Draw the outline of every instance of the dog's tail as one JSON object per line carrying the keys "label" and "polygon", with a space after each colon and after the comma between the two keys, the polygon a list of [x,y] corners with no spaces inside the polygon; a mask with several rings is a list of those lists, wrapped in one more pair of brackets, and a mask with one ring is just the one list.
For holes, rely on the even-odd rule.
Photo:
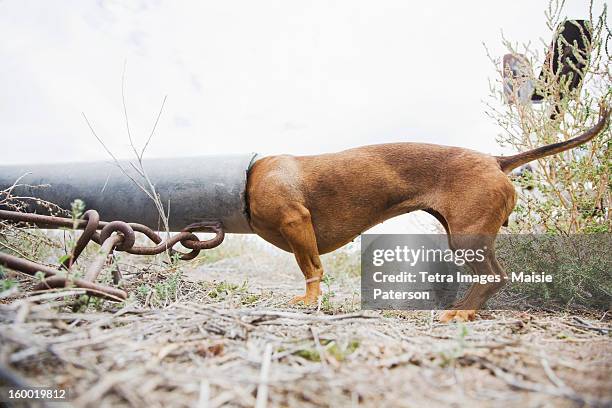
{"label": "dog's tail", "polygon": [[610,115],[610,110],[601,104],[599,121],[594,126],[575,138],[541,147],[511,156],[495,156],[502,170],[506,173],[524,164],[537,159],[562,152],[573,148],[583,144],[589,141],[599,134],[606,126]]}

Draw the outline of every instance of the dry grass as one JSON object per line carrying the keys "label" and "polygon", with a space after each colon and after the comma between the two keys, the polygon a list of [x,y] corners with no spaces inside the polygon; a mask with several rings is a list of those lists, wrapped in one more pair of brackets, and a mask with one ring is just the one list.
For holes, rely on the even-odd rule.
{"label": "dry grass", "polygon": [[15,375],[31,383],[70,388],[74,406],[190,406],[213,407],[227,404],[231,406],[465,406],[610,406],[612,402],[612,344],[609,319],[592,315],[576,317],[565,313],[484,312],[477,321],[463,325],[439,325],[430,312],[360,312],[355,253],[337,253],[324,259],[333,278],[326,283],[329,294],[318,310],[289,308],[286,301],[303,289],[303,281],[290,255],[277,252],[251,238],[230,237],[227,243],[200,262],[169,267],[158,260],[122,256],[119,261],[130,297],[124,304],[75,301],[83,293],[77,290],[39,294],[28,292],[27,279],[21,279],[20,290],[0,304],[0,359]]}

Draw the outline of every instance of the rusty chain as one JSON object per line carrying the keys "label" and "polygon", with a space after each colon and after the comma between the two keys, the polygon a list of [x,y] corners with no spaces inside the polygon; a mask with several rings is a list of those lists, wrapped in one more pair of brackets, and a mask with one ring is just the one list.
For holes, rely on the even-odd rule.
{"label": "rusty chain", "polygon": [[[0,210],[0,220],[36,226],[42,228],[71,228],[83,230],[70,254],[57,269],[52,267],[27,260],[0,252],[0,265],[31,275],[42,272],[46,278],[34,288],[38,290],[72,286],[87,289],[87,294],[121,302],[127,298],[127,293],[123,290],[95,282],[110,255],[115,251],[121,251],[137,255],[155,255],[168,251],[172,254],[178,254],[181,260],[190,260],[195,258],[201,250],[213,248],[221,244],[224,239],[224,231],[220,222],[202,222],[189,225],[180,232],[164,241],[155,231],[145,225],[120,221],[102,222],[96,210],[87,210],[81,219],[75,220],[68,218],[4,210]],[[69,272],[81,253],[91,241],[102,246],[86,270],[85,277],[81,279],[68,276]],[[156,246],[135,246],[137,232],[143,234],[153,242]],[[194,232],[210,232],[216,234],[212,239],[200,241]],[[192,252],[182,253],[172,248],[179,243]],[[114,283],[118,284],[118,277],[114,277]]]}

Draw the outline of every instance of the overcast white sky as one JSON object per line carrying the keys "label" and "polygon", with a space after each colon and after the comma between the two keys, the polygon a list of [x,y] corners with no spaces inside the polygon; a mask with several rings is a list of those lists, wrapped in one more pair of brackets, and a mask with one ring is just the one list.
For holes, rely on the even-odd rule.
{"label": "overcast white sky", "polygon": [[[494,140],[499,129],[483,114],[489,79],[496,75],[481,43],[485,42],[494,56],[502,56],[501,31],[512,41],[551,41],[543,12],[548,0],[492,1],[305,1],[301,0],[253,1],[50,1],[0,0],[0,146],[3,163],[97,160],[109,158],[90,133],[80,113],[84,111],[100,135],[118,156],[129,157],[121,99],[121,74],[127,60],[126,96],[132,130],[139,144],[145,141],[164,95],[169,95],[158,129],[148,151],[148,157],[177,156],[241,152],[311,154],[382,142],[417,141],[463,146],[494,154],[502,152]],[[588,18],[588,0],[568,0],[564,11],[569,18]],[[595,10],[600,10],[604,1],[595,1]]]}

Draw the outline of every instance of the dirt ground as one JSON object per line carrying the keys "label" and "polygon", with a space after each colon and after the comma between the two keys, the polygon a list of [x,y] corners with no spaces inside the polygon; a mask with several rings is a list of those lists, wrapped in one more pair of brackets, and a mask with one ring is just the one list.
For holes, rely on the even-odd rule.
{"label": "dirt ground", "polygon": [[438,324],[434,312],[376,312],[359,310],[359,277],[354,271],[357,253],[335,254],[323,259],[331,277],[323,286],[326,293],[318,310],[287,306],[288,300],[303,289],[303,279],[291,256],[262,246],[245,250],[244,243],[234,243],[223,253],[211,252],[204,264],[186,264],[167,271],[123,256],[119,264],[131,299],[121,304],[95,301],[75,307],[75,300],[83,291],[72,289],[42,293],[27,293],[28,279],[20,277],[21,290],[2,300],[0,307],[0,362],[9,369],[13,380],[42,385],[60,386],[69,389],[72,406],[196,407],[245,406],[366,406],[435,407],[440,406],[527,407],[612,406],[612,352],[611,325],[607,316],[548,312],[482,312],[476,321],[463,324]]}

